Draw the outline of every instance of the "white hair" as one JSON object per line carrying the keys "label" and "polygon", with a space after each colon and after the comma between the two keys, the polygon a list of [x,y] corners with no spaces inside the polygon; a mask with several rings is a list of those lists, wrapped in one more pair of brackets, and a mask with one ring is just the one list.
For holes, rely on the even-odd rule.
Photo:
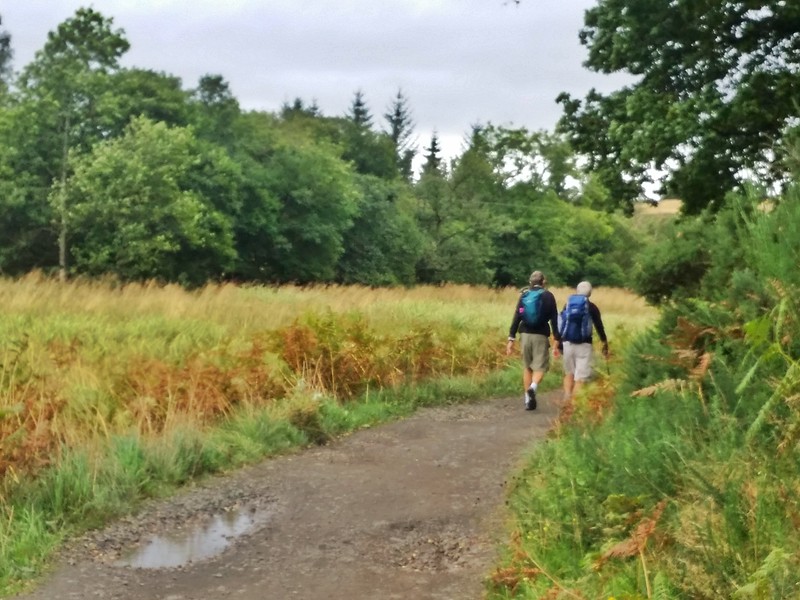
{"label": "white hair", "polygon": [[592,291],[592,285],[587,281],[582,281],[577,285],[576,290],[577,294],[582,295],[589,297]]}

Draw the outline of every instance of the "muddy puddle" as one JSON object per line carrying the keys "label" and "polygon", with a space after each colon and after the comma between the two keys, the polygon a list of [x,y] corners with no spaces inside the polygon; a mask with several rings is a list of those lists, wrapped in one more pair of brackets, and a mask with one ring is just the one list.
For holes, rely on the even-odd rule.
{"label": "muddy puddle", "polygon": [[237,510],[214,515],[204,523],[176,532],[155,536],[117,561],[116,565],[147,569],[173,568],[210,558],[222,552],[237,539],[269,520],[270,515],[267,511]]}

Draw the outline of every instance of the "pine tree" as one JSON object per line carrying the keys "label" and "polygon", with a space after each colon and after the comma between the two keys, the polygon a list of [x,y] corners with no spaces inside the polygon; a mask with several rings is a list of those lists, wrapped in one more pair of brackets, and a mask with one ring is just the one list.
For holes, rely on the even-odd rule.
{"label": "pine tree", "polygon": [[412,137],[414,124],[408,104],[408,100],[399,89],[387,113],[384,114],[389,126],[388,134],[392,140],[396,153],[399,172],[406,180],[410,180],[412,175],[412,163],[417,151]]}
{"label": "pine tree", "polygon": [[318,117],[322,116],[318,105],[316,99],[312,99],[311,104],[306,104],[300,97],[296,97],[291,104],[284,102],[281,108],[281,117],[285,119],[291,118],[297,116]]}
{"label": "pine tree", "polygon": [[[13,54],[11,46],[11,36],[6,30],[0,30],[0,93],[1,93],[8,89],[9,80],[11,73],[11,61]],[[2,18],[0,15],[0,25],[2,25]]]}
{"label": "pine tree", "polygon": [[434,131],[431,138],[430,145],[425,150],[426,154],[424,155],[425,161],[422,168],[422,175],[431,174],[442,174],[442,159],[440,155],[441,151],[437,132]]}
{"label": "pine tree", "polygon": [[367,129],[371,128],[372,122],[372,116],[366,104],[362,90],[357,90],[347,116],[354,124],[361,128]]}

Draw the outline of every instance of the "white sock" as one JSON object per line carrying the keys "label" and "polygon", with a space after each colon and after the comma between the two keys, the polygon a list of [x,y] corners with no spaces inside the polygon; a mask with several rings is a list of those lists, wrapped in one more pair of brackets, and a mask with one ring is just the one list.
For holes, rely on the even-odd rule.
{"label": "white sock", "polygon": [[537,383],[533,382],[529,387],[535,391],[533,392],[536,392],[538,387]]}

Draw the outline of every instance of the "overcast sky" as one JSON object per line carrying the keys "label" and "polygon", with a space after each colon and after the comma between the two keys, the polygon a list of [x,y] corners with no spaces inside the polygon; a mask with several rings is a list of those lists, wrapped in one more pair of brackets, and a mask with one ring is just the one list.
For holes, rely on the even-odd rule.
{"label": "overcast sky", "polygon": [[482,123],[552,130],[561,112],[554,99],[562,90],[580,96],[593,87],[605,92],[620,87],[627,79],[594,74],[581,66],[587,54],[577,39],[585,11],[597,0],[523,0],[518,6],[509,0],[94,0],[3,0],[0,9],[3,26],[12,36],[15,69],[20,70],[44,44],[47,35],[82,6],[90,6],[114,20],[114,27],[123,29],[131,47],[122,64],[164,72],[182,78],[184,88],[192,88],[204,74],[222,74],[244,109],[275,111],[296,97],[315,102],[326,116],[342,115],[348,110],[356,90],[362,90],[376,125],[385,126],[383,116],[399,88],[410,101],[419,148],[426,147],[435,129],[448,156],[456,154],[472,124]]}

